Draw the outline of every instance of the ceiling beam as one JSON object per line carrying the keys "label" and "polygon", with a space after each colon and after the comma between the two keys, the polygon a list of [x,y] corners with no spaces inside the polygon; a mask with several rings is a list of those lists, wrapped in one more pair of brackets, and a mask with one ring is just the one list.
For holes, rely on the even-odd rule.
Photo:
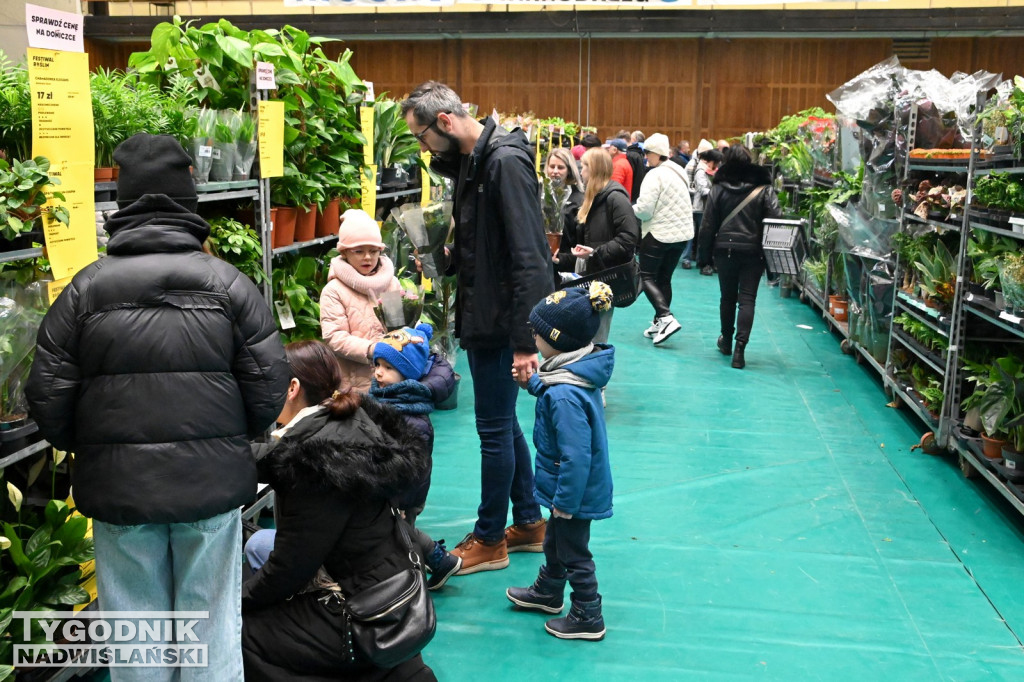
{"label": "ceiling beam", "polygon": [[[319,36],[356,40],[399,39],[573,37],[579,35],[610,38],[642,35],[652,37],[853,37],[927,37],[990,35],[1024,35],[1024,12],[1007,8],[969,9],[887,10],[834,10],[812,11],[786,10],[656,10],[533,12],[447,12],[404,14],[239,15],[225,17],[239,28],[248,30],[291,25]],[[168,17],[146,16],[85,16],[85,37],[104,40],[148,40],[154,26]],[[213,22],[221,17],[183,17]]]}

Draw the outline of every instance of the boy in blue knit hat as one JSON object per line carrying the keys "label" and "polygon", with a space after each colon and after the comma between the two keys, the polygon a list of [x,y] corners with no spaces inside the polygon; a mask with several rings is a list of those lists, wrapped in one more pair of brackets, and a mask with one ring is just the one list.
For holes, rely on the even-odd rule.
{"label": "boy in blue knit hat", "polygon": [[[420,324],[414,329],[404,328],[387,333],[373,348],[374,371],[371,381],[370,396],[402,413],[408,423],[422,435],[428,456],[432,455],[434,432],[428,414],[434,410],[434,393],[422,380],[433,364],[429,343],[434,329],[428,324]],[[462,559],[448,552],[442,540],[435,542],[423,531],[415,528],[415,520],[424,507],[430,484],[430,467],[426,475],[395,503],[402,510],[431,575],[427,582],[429,590],[439,590],[461,567]]]}
{"label": "boy in blue knit hat", "polygon": [[594,282],[589,287],[558,290],[533,307],[529,320],[538,349],[544,359],[537,373],[524,382],[512,374],[537,400],[534,433],[536,454],[535,493],[538,504],[551,510],[543,546],[545,561],[533,586],[507,588],[506,597],[519,608],[555,614],[562,612],[566,581],[572,589],[569,615],[547,621],[545,630],[561,639],[600,640],[606,635],[593,557],[589,549],[591,521],[612,516],[612,482],[601,388],[609,382],[614,365],[614,347],[592,342],[600,322],[599,312],[611,309],[612,292],[606,283]]}

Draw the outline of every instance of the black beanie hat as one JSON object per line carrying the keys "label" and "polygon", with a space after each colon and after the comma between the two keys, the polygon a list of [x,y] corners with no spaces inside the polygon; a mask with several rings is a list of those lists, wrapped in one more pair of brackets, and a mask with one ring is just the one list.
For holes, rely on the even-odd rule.
{"label": "black beanie hat", "polygon": [[194,213],[198,208],[197,192],[191,174],[191,159],[174,137],[163,135],[154,135],[146,133],[138,133],[120,144],[116,149],[113,156],[120,168],[117,184],[117,203],[120,209],[129,206],[145,194],[164,194],[186,209]]}
{"label": "black beanie hat", "polygon": [[536,334],[555,349],[564,352],[575,351],[585,346],[593,340],[600,323],[599,312],[611,309],[613,295],[610,287],[605,283],[594,280],[587,289],[580,287],[573,287],[557,291],[548,296],[535,306],[531,312],[529,322]]}

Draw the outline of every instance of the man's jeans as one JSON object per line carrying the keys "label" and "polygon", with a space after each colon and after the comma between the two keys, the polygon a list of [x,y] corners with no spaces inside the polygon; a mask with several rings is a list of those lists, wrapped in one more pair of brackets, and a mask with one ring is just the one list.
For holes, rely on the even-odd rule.
{"label": "man's jeans", "polygon": [[93,521],[99,605],[105,611],[209,611],[209,618],[200,621],[191,631],[198,637],[198,643],[207,645],[208,667],[110,667],[113,682],[190,680],[243,681],[241,649],[241,530],[240,511],[233,511],[192,523],[154,524],[122,526]]}
{"label": "man's jeans", "polygon": [[513,524],[532,523],[542,518],[539,506],[535,499],[532,454],[516,417],[515,410],[519,387],[513,380],[511,375],[513,352],[511,348],[498,349],[473,349],[466,352],[473,380],[477,432],[481,442],[481,503],[478,510],[478,520],[473,532],[476,537],[488,543],[503,540],[511,498]]}

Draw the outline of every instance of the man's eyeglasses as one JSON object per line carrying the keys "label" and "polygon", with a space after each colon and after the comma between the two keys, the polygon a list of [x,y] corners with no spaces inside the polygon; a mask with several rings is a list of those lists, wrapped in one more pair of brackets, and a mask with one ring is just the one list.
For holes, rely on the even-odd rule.
{"label": "man's eyeglasses", "polygon": [[418,142],[423,142],[423,138],[427,132],[437,124],[440,113],[449,113],[447,112],[439,112],[434,118],[423,130],[418,133],[411,133]]}

